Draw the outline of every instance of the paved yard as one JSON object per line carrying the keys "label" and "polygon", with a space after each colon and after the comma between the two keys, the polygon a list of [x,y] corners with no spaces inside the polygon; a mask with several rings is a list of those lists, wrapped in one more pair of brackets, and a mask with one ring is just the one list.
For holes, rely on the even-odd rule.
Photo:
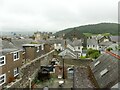
{"label": "paved yard", "polygon": [[[40,83],[36,85],[36,88],[44,88],[46,86],[50,88],[60,88],[59,85],[59,81],[61,80],[57,79],[52,79],[54,80],[49,80],[43,83]],[[73,87],[73,80],[71,80],[65,79],[65,85],[64,83],[62,88],[69,88]]]}
{"label": "paved yard", "polygon": [[[71,89],[73,86],[73,84],[75,88],[94,88],[94,86],[90,80],[88,76],[90,76],[88,74],[88,70],[85,66],[91,62],[92,61],[88,62],[90,61],[86,62],[88,61],[79,61],[75,60],[77,61],[71,60],[66,60],[64,65],[67,67],[68,66],[74,65],[75,66],[74,79],[73,77],[74,80],[69,79],[65,79],[65,83],[64,83],[62,88],[66,88],[65,90],[67,89],[70,90],[71,90]],[[60,79],[56,78],[53,79],[53,78],[43,83],[40,83],[36,85],[36,88],[44,88],[46,86],[50,88],[60,88],[59,85],[59,83]],[[61,67],[63,65],[61,60],[60,63]]]}

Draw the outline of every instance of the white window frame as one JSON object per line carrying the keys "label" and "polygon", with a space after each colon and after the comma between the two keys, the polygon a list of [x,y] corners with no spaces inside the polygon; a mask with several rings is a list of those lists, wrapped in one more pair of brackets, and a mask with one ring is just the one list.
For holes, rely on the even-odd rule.
{"label": "white window frame", "polygon": [[58,46],[61,46],[61,44],[58,44]]}
{"label": "white window frame", "polygon": [[[1,87],[5,82],[6,84],[6,74],[2,74],[1,76],[0,74],[0,83],[3,79],[5,81],[1,83],[0,84]],[[4,77],[4,78],[1,77],[5,76]],[[1,80],[1,78],[2,78],[2,79]]]}
{"label": "white window frame", "polygon": [[[20,58],[20,54],[18,50],[17,52],[15,52],[14,51],[13,56],[14,61],[18,60]],[[15,54],[16,56],[18,52],[18,57],[16,58],[14,58],[15,56]]]}
{"label": "white window frame", "polygon": [[41,45],[41,50],[44,50],[44,44]]}
{"label": "white window frame", "polygon": [[40,49],[38,45],[36,53],[37,52],[39,52],[39,48]]}
{"label": "white window frame", "polygon": [[14,69],[14,77],[17,77],[15,76],[19,75],[19,68],[18,67]]}
{"label": "white window frame", "polygon": [[[6,64],[6,57],[4,56],[0,56],[0,62],[4,62],[3,61],[5,62],[2,64],[0,64],[0,66],[2,66]],[[2,61],[1,58],[4,58]]]}
{"label": "white window frame", "polygon": [[102,77],[104,75],[108,72],[108,69],[106,68],[100,72],[100,76]]}
{"label": "white window frame", "polygon": [[100,61],[97,61],[94,65],[95,68],[99,63],[100,65]]}

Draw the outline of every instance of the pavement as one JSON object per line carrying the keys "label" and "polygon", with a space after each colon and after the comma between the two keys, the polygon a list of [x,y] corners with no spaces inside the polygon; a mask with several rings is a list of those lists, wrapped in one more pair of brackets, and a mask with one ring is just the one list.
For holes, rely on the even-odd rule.
{"label": "pavement", "polygon": [[[47,86],[48,88],[72,88],[73,86],[73,80],[65,79],[66,80],[60,79],[52,79],[54,80],[49,80],[47,81],[36,85],[36,88],[43,88]],[[62,87],[59,86],[59,81],[60,81],[63,80],[64,81],[64,85],[63,83]]]}

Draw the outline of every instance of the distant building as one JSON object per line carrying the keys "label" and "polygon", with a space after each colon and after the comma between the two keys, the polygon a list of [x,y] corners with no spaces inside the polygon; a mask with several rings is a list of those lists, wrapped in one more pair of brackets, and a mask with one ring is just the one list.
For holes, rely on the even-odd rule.
{"label": "distant building", "polygon": [[110,36],[110,41],[114,43],[120,43],[120,36]]}
{"label": "distant building", "polygon": [[36,41],[41,40],[45,40],[49,39],[52,34],[52,32],[40,32],[38,31],[34,33],[35,42]]}
{"label": "distant building", "polygon": [[110,37],[108,36],[98,35],[94,35],[90,37],[87,39],[87,49],[88,49],[92,48],[90,49],[100,50],[102,53],[105,49],[106,48],[113,43],[110,41]]}
{"label": "distant building", "polygon": [[67,42],[66,44],[66,48],[58,55],[63,56],[65,55],[67,58],[79,58],[82,54],[82,50],[83,46],[82,45],[82,41],[80,40],[75,39],[73,42]]}
{"label": "distant building", "polygon": [[87,39],[87,49],[91,49],[90,48],[94,49],[99,50],[99,48],[98,41],[94,38],[90,38],[92,39]]}

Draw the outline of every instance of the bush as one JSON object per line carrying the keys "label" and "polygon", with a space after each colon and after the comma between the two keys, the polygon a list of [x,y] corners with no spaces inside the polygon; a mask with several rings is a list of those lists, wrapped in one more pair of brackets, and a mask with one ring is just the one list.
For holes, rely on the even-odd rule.
{"label": "bush", "polygon": [[88,49],[86,56],[87,58],[91,58],[95,59],[99,57],[100,55],[100,51],[98,50]]}
{"label": "bush", "polygon": [[108,51],[114,50],[111,48],[107,48]]}
{"label": "bush", "polygon": [[81,56],[80,59],[85,59],[87,57],[85,56]]}

